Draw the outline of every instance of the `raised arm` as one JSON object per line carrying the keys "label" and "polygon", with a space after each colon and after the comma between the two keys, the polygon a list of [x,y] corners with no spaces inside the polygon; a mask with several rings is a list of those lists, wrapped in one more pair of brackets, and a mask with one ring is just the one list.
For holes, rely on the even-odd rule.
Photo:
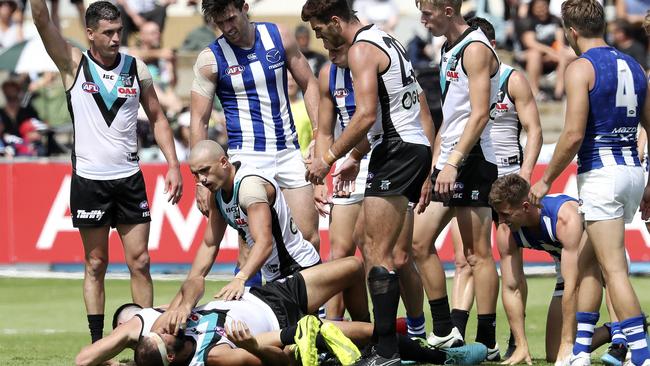
{"label": "raised arm", "polygon": [[283,45],[285,49],[287,61],[287,68],[303,92],[303,97],[306,109],[313,128],[314,129],[319,127],[318,119],[319,107],[318,109],[319,95],[319,84],[311,69],[307,60],[300,51],[294,36],[285,27],[279,27]]}
{"label": "raised arm", "polygon": [[52,21],[48,12],[48,9],[44,0],[30,0],[32,15],[35,25],[49,55],[55,63],[61,74],[65,88],[68,89],[72,84],[82,56],[80,50],[71,46],[63,37],[60,31]]}
{"label": "raised arm", "polygon": [[530,182],[531,176],[539,155],[543,141],[542,132],[539,113],[529,84],[523,73],[514,70],[510,77],[508,88],[509,95],[514,99],[515,107],[518,117],[527,137],[523,160],[519,174],[525,179]]}

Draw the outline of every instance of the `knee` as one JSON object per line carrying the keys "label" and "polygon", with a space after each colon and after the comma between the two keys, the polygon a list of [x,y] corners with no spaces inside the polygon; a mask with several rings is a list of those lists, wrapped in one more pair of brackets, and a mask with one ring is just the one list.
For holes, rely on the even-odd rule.
{"label": "knee", "polygon": [[414,238],[412,246],[412,252],[413,256],[416,261],[420,261],[426,259],[434,249],[430,250],[429,245],[427,245],[424,241],[420,240],[418,240]]}
{"label": "knee", "polygon": [[409,257],[408,253],[402,250],[396,249],[393,254],[393,258],[394,264],[396,269],[400,269],[404,266],[407,265],[408,260],[409,262]]}
{"label": "knee", "polygon": [[470,253],[465,253],[466,259],[469,266],[469,270],[475,267],[487,265],[494,265],[494,261],[491,255],[492,254],[488,252],[486,253],[472,252]]}
{"label": "knee", "polygon": [[91,256],[86,258],[86,272],[90,277],[99,278],[103,278],[106,272],[108,264],[108,258],[106,257],[95,256]]}
{"label": "knee", "polygon": [[127,260],[127,264],[131,273],[148,273],[150,265],[150,258],[149,254],[146,250],[141,253],[132,257]]}
{"label": "knee", "polygon": [[455,263],[455,272],[459,275],[463,275],[467,276],[471,275],[472,271],[471,267],[466,258],[463,255],[462,259],[458,258],[456,258]]}

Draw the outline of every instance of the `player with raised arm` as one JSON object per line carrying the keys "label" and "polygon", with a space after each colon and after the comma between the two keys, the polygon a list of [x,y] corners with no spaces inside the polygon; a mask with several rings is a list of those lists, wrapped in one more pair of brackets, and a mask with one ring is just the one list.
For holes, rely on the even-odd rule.
{"label": "player with raised arm", "polygon": [[362,142],[375,121],[381,121],[383,130],[381,142],[374,148],[369,163],[367,184],[363,204],[365,221],[364,228],[365,237],[363,251],[365,262],[369,269],[368,282],[370,295],[373,302],[373,312],[378,343],[375,349],[363,363],[399,364],[400,360],[395,337],[395,325],[400,289],[393,249],[404,224],[409,202],[418,203],[423,210],[430,200],[430,185],[427,181],[431,166],[431,146],[433,135],[432,123],[422,120],[420,107],[426,108],[426,101],[415,78],[414,71],[403,46],[394,38],[372,25],[363,26],[354,14],[346,0],[308,0],[302,10],[302,19],[310,23],[318,38],[333,47],[345,44],[349,46],[348,62],[355,85],[355,112],[346,128],[341,135],[324,154],[317,150],[316,156],[309,169],[307,178],[314,183],[322,183],[332,164]]}
{"label": "player with raised arm", "polygon": [[147,248],[150,216],[144,181],[139,165],[136,127],[138,109],[141,104],[153,126],[154,135],[168,163],[165,185],[170,200],[174,205],[182,196],[182,184],[179,164],[174,147],[172,131],[158,101],[149,71],[143,62],[119,52],[122,24],[119,11],[111,2],[101,1],[91,4],[86,11],[86,32],[90,45],[88,51],[82,51],[66,42],[58,28],[51,20],[44,0],[30,0],[34,22],[47,50],[60,72],[67,96],[68,107],[74,126],[74,146],[72,150],[72,162],[73,172],[71,184],[70,207],[73,225],[79,229],[85,252],[84,297],[92,341],[96,341],[102,337],[105,304],[104,279],[108,263],[108,241],[110,228],[115,227],[120,235],[131,277],[131,291],[134,302],[144,306],[151,306],[153,301],[153,286],[149,271],[149,256]]}
{"label": "player with raised arm", "polygon": [[[286,72],[290,72],[303,92],[307,110],[315,130],[317,125],[318,85],[306,59],[300,51],[293,35],[288,30],[271,23],[250,21],[248,16],[249,6],[244,0],[203,0],[201,6],[205,17],[214,22],[223,34],[199,54],[194,69],[195,76],[191,93],[191,146],[207,138],[207,128],[215,96],[219,99],[224,110],[228,135],[228,154],[232,161],[240,161],[260,169],[267,170],[280,186],[300,230],[308,241],[319,249],[318,215],[315,206],[304,204],[313,200],[313,190],[310,184],[304,180],[305,167],[299,148],[298,139],[289,103]],[[199,209],[207,216],[209,190],[197,185],[197,201]]]}
{"label": "player with raised arm", "polygon": [[[472,269],[477,301],[478,325],[476,340],[488,346],[488,360],[496,360],[500,358],[495,336],[496,328],[496,301],[498,294],[498,277],[491,251],[490,234],[492,222],[492,214],[487,199],[491,185],[497,177],[497,165],[490,132],[491,126],[490,109],[495,107],[499,80],[499,60],[488,39],[478,28],[468,26],[460,12],[462,0],[417,0],[416,4],[421,12],[421,21],[432,35],[447,37],[443,47],[440,68],[441,78],[443,121],[440,132],[440,152],[434,172],[435,191],[448,206],[453,208],[461,234],[465,256]],[[431,299],[434,328],[429,340],[431,345],[447,347],[463,342],[458,329],[453,327],[445,288],[441,286]]]}
{"label": "player with raised arm", "polygon": [[[621,320],[620,324],[632,354],[632,363],[637,366],[650,365],[650,355],[645,337],[641,307],[628,276],[625,252],[625,223],[631,222],[642,196],[650,198],[650,186],[644,185],[644,178],[637,150],[637,130],[640,123],[648,132],[650,112],[650,100],[647,95],[648,81],[642,68],[634,59],[607,45],[603,37],[606,27],[603,7],[596,0],[568,0],[562,4],[562,15],[565,32],[570,45],[580,57],[568,66],[566,74],[567,107],[565,124],[552,158],[543,176],[530,190],[531,203],[539,204],[553,182],[577,154],[578,158],[578,193],[586,230],[601,268],[616,313]],[[577,315],[578,331],[570,363],[575,366],[591,364],[589,346],[595,325],[599,317],[598,308],[602,299],[596,294],[580,291]],[[642,204],[643,217],[647,215]],[[590,280],[588,275],[581,281]],[[643,199],[646,204],[650,199]]]}

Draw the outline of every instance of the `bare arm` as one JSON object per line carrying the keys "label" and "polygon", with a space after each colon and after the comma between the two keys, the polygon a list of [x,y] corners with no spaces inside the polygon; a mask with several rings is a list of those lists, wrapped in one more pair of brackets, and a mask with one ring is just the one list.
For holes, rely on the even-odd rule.
{"label": "bare arm", "polygon": [[333,64],[329,64],[321,68],[318,81],[319,85],[319,93],[320,97],[318,105],[318,122],[319,120],[318,130],[315,136],[316,143],[315,148],[315,158],[319,158],[325,156],[325,152],[330,148],[334,140],[334,129],[336,116],[335,113],[335,106],[330,93],[329,86],[329,78],[330,68],[335,67]]}
{"label": "bare arm", "polygon": [[553,182],[569,164],[576,155],[583,141],[587,122],[589,107],[589,82],[594,79],[594,70],[588,60],[579,59],[569,64],[565,74],[566,84],[567,106],[565,123],[551,160],[541,180],[531,188],[531,202],[536,205],[548,191]]}
{"label": "bare arm", "polygon": [[319,84],[310,67],[307,60],[300,51],[294,36],[284,27],[279,27],[283,45],[285,49],[287,61],[287,67],[302,91],[306,109],[312,125],[314,129],[319,127],[318,120],[319,106],[318,108],[319,96]]}
{"label": "bare arm", "polygon": [[71,46],[63,37],[60,31],[50,18],[47,7],[44,0],[30,0],[33,20],[45,46],[47,52],[57,66],[61,74],[65,88],[68,89],[72,84],[81,59],[82,55],[80,50]]}
{"label": "bare arm", "polygon": [[537,41],[535,37],[535,31],[526,31],[521,37],[522,44],[529,49],[534,49],[539,51],[545,54],[553,55],[558,53],[551,47]]}
{"label": "bare arm", "polygon": [[499,240],[498,243],[501,261],[502,287],[502,299],[510,327],[513,333],[517,347],[528,351],[528,346],[525,331],[525,309],[527,290],[527,284],[523,269],[522,249],[517,246],[513,237],[509,236],[508,240]]}
{"label": "bare arm", "polygon": [[[240,274],[243,271],[247,276],[251,276],[258,272],[262,267],[271,254],[273,249],[273,242],[271,209],[268,203],[254,203],[248,207],[247,212],[250,232],[253,239],[254,243],[248,255],[246,262],[241,268]],[[244,281],[249,278],[243,278]]]}
{"label": "bare arm", "polygon": [[210,49],[206,48],[200,53],[194,66],[194,79],[191,92],[190,115],[190,145],[193,146],[198,142],[207,138],[207,130],[212,110],[214,94],[217,86],[217,67],[216,60]]}
{"label": "bare arm", "polygon": [[274,365],[283,366],[291,363],[289,358],[280,348],[271,346],[260,346],[255,355],[243,349],[238,348],[234,349],[226,344],[221,344],[211,349],[208,355],[206,366],[249,366]]}
{"label": "bare arm", "polygon": [[587,237],[583,227],[582,219],[578,211],[578,203],[570,201],[563,204],[558,213],[558,221],[556,227],[557,238],[563,245],[561,257],[561,273],[564,280],[564,289],[562,299],[562,319],[561,342],[566,348],[573,343],[576,328],[575,315],[577,307],[578,277],[578,256],[581,245],[586,241]]}
{"label": "bare arm", "polygon": [[149,82],[145,87],[143,82],[141,93],[140,102],[152,126],[155,139],[163,154],[168,164],[168,170],[165,181],[165,192],[170,194],[168,201],[175,205],[180,199],[182,195],[182,180],[180,170],[180,165],[175,150],[173,134],[168,121],[161,107],[154,88],[153,84]]}
{"label": "bare arm", "polygon": [[515,106],[520,123],[526,132],[527,138],[523,161],[521,165],[520,175],[529,182],[539,155],[543,141],[542,132],[539,113],[530,86],[523,73],[514,70],[509,80],[508,91],[510,95],[514,100]]}
{"label": "bare arm", "polygon": [[76,357],[75,362],[76,366],[90,366],[99,365],[118,355],[122,351],[126,348],[135,345],[138,340],[142,326],[142,321],[138,316],[133,318],[114,329],[111,334],[90,345],[84,347]]}

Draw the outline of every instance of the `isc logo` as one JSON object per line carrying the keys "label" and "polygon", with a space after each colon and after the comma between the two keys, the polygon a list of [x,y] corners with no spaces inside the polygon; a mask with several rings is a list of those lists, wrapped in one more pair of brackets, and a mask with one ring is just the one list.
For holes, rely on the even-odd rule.
{"label": "isc logo", "polygon": [[82,85],[82,90],[88,93],[94,94],[99,92],[99,88],[98,85],[92,82],[84,82]]}
{"label": "isc logo", "polygon": [[238,65],[234,65],[229,67],[225,70],[225,73],[230,76],[240,75],[245,69],[244,66]]}

